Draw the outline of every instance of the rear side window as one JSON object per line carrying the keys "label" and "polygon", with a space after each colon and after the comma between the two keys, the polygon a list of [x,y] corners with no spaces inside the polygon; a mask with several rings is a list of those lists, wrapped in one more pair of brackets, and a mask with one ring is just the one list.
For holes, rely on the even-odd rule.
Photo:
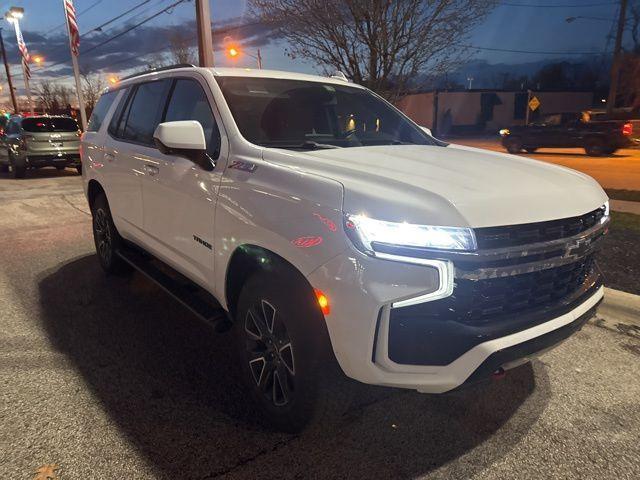
{"label": "rear side window", "polygon": [[79,128],[77,122],[71,118],[40,118],[37,117],[33,118],[24,118],[22,121],[22,127],[25,131],[34,133],[43,132],[77,132]]}
{"label": "rear side window", "polygon": [[138,143],[153,145],[153,134],[160,121],[166,101],[167,94],[170,83],[168,80],[161,80],[138,85],[121,120],[124,124],[124,128],[121,137],[126,140]]}
{"label": "rear side window", "polygon": [[187,120],[195,120],[199,122],[203,128],[207,142],[207,153],[214,159],[218,158],[220,147],[220,133],[208,100],[206,95],[200,84],[194,80],[180,79],[176,81],[166,113],[164,122]]}
{"label": "rear side window", "polygon": [[102,94],[93,110],[87,126],[87,131],[97,132],[101,127],[105,119],[106,114],[113,103],[119,92],[120,91],[110,91]]}

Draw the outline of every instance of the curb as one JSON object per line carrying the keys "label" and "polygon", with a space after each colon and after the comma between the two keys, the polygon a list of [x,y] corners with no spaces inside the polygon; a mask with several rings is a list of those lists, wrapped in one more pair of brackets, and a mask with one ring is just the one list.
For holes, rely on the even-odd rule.
{"label": "curb", "polygon": [[605,316],[609,316],[614,317],[618,320],[635,325],[640,326],[640,295],[636,295],[621,291],[605,287],[604,299],[598,310],[598,314]]}
{"label": "curb", "polygon": [[615,200],[610,200],[611,210],[618,212],[629,213],[639,215],[640,213],[640,202],[631,201]]}

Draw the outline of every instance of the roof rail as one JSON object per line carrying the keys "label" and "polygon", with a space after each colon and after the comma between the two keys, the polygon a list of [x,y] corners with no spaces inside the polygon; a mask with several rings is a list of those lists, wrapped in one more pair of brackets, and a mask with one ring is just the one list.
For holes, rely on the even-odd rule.
{"label": "roof rail", "polygon": [[337,71],[330,75],[330,78],[332,78],[340,80],[347,82],[349,82],[349,80],[346,76],[342,71]]}
{"label": "roof rail", "polygon": [[125,77],[120,80],[125,80],[147,74],[152,73],[175,69],[180,68],[195,67],[195,65],[187,63],[182,63],[150,69],[142,72],[132,74]]}

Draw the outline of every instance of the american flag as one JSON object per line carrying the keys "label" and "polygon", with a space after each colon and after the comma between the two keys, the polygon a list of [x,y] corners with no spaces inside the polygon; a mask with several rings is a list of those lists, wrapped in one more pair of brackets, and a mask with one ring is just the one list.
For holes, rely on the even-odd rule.
{"label": "american flag", "polygon": [[75,10],[72,0],[64,0],[65,10],[66,16],[67,18],[69,31],[71,48],[73,55],[78,56],[79,54],[80,36],[77,23]]}
{"label": "american flag", "polygon": [[31,77],[31,73],[29,65],[30,59],[30,55],[27,48],[26,44],[24,41],[18,22],[14,22],[19,50],[21,54],[23,67],[25,76],[29,80]]}

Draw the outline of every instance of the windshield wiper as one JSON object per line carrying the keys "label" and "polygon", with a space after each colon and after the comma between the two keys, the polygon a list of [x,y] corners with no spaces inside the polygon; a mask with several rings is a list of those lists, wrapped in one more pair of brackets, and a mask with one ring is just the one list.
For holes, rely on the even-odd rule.
{"label": "windshield wiper", "polygon": [[339,146],[311,141],[308,140],[301,143],[286,143],[270,142],[266,142],[259,144],[262,146],[274,148],[293,149],[307,149],[312,150],[344,148]]}

